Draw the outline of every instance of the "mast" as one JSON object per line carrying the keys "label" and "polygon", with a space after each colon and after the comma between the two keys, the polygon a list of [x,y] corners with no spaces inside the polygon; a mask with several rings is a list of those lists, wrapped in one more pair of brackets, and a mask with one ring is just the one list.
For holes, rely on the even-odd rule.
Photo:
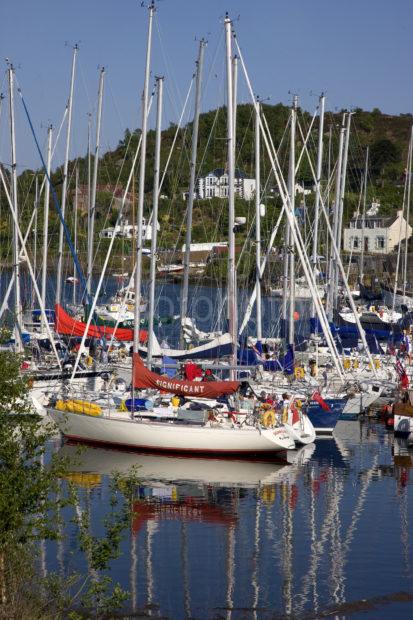
{"label": "mast", "polygon": [[234,167],[236,167],[236,152],[235,154],[236,146],[236,140],[237,118],[237,97],[238,75],[238,57],[236,53],[232,59],[232,69],[233,91],[233,96],[232,100],[233,110],[233,138],[234,160]]}
{"label": "mast", "polygon": [[[285,224],[284,231],[283,263],[283,278],[282,282],[283,286],[282,301],[282,308],[281,312],[282,320],[282,336],[286,338],[287,318],[287,312],[288,306],[287,299],[288,295],[289,269],[290,247],[291,237],[291,233],[289,224],[287,219]],[[293,122],[292,121],[292,113],[290,114],[289,123]]]}
{"label": "mast", "polygon": [[[288,185],[288,189],[291,212],[295,218],[295,150],[296,122],[298,103],[298,96],[294,94],[291,115],[291,127],[290,150],[289,166]],[[293,236],[291,234],[291,250],[289,258],[290,291],[289,308],[288,343],[293,346],[294,343],[294,318],[295,296],[295,248]]]}
{"label": "mast", "polygon": [[[76,165],[75,176],[75,188],[74,211],[74,250],[76,255],[78,252],[78,246],[77,248],[78,242],[77,230],[78,210],[78,198],[79,176],[79,170],[78,165]],[[74,306],[76,305],[76,277],[77,275],[76,266],[74,263],[73,282],[73,297],[72,301]]]}
{"label": "mast", "polygon": [[255,117],[255,176],[256,186],[255,190],[256,234],[256,320],[256,332],[257,340],[261,342],[262,336],[262,320],[261,287],[261,232],[260,187],[260,104],[258,99],[257,101],[258,105],[257,105]]}
{"label": "mast", "polygon": [[190,263],[190,248],[192,232],[192,221],[196,171],[198,136],[200,108],[201,100],[201,89],[203,65],[204,53],[206,45],[206,40],[200,39],[198,58],[196,65],[196,79],[195,106],[193,123],[192,142],[191,150],[190,173],[188,204],[186,231],[184,261],[184,267],[181,302],[181,348],[183,348],[183,321],[186,317],[188,312],[189,267]]}
{"label": "mast", "polygon": [[407,189],[407,198],[406,215],[405,238],[405,253],[404,258],[403,281],[403,300],[406,305],[406,298],[405,300],[406,293],[407,277],[408,255],[408,234],[410,215],[410,208],[411,190],[412,176],[413,134],[413,127],[412,125],[409,147],[409,151],[407,171],[408,178]]}
{"label": "mast", "polygon": [[134,340],[133,347],[136,354],[139,349],[140,309],[140,300],[142,277],[142,246],[143,242],[142,235],[142,230],[144,199],[144,193],[146,154],[147,132],[147,120],[148,98],[151,50],[152,30],[153,17],[155,10],[155,6],[153,0],[149,7],[149,14],[147,44],[146,61],[143,93],[142,98],[142,132],[141,151],[139,181],[139,192],[138,201],[137,224],[136,259],[135,280],[134,286],[135,292],[134,317]]}
{"label": "mast", "polygon": [[11,63],[8,70],[9,86],[9,100],[10,122],[11,144],[11,196],[15,218],[13,222],[13,260],[15,280],[14,287],[15,337],[15,346],[16,352],[23,352],[23,345],[21,337],[22,331],[22,311],[20,285],[20,279],[19,256],[20,251],[19,246],[19,239],[17,223],[19,219],[18,205],[17,182],[16,146],[15,135],[14,93],[14,68]]}
{"label": "mast", "polygon": [[87,142],[87,188],[88,204],[88,214],[90,213],[91,203],[91,141],[92,119],[92,115],[89,111],[88,115],[88,119]]}
{"label": "mast", "polygon": [[[336,242],[337,238],[339,218],[340,188],[342,164],[345,128],[346,113],[343,113],[342,122],[340,133],[338,159],[336,173],[336,182],[334,206],[333,227],[333,234],[334,242]],[[329,320],[332,320],[333,316],[334,296],[334,289],[336,265],[336,259],[334,251],[334,243],[331,243],[331,251],[328,276],[328,293],[326,309]]]}
{"label": "mast", "polygon": [[[68,113],[68,117],[66,137],[66,143],[65,158],[63,172],[62,200],[61,207],[62,217],[64,220],[67,198],[68,168],[70,145],[72,114],[74,85],[76,60],[78,49],[78,45],[76,44],[73,49],[72,67],[71,71],[70,92],[67,107]],[[56,298],[56,303],[60,304],[62,295],[62,278],[63,256],[63,239],[64,233],[63,224],[60,222],[57,267]]]}
{"label": "mast", "polygon": [[[224,21],[226,38],[226,58],[227,80],[227,146],[228,168],[228,199],[229,221],[228,239],[229,247],[228,290],[228,308],[229,330],[232,341],[232,351],[231,362],[232,366],[236,366],[237,360],[237,334],[236,289],[235,239],[235,211],[234,188],[234,142],[233,138],[234,130],[234,114],[232,59],[231,49],[232,45],[231,21],[227,13]],[[232,370],[230,375],[234,376],[234,371]]]}
{"label": "mast", "polygon": [[[319,226],[321,189],[322,164],[323,160],[323,138],[324,126],[325,104],[325,95],[322,93],[319,99],[319,123],[318,148],[316,178],[316,191],[314,217],[313,250],[313,255],[312,257],[314,276],[316,283],[318,282],[317,273],[318,240],[319,234]],[[315,319],[316,313],[314,299],[312,302],[311,318]]]}
{"label": "mast", "polygon": [[96,141],[94,157],[93,177],[88,217],[88,251],[87,274],[87,291],[90,297],[91,293],[93,262],[94,233],[95,213],[96,201],[97,181],[99,158],[100,138],[103,96],[104,86],[105,69],[103,67],[100,72],[98,96],[97,124],[96,129]]}
{"label": "mast", "polygon": [[[153,192],[152,232],[151,241],[150,285],[149,296],[148,336],[148,350],[147,359],[149,368],[152,362],[154,335],[153,329],[154,323],[155,297],[156,264],[157,244],[158,205],[159,197],[160,156],[163,95],[163,77],[156,77],[157,89],[157,107],[156,128],[155,151],[154,179]],[[137,302],[135,295],[135,305]]]}
{"label": "mast", "polygon": [[[350,129],[352,113],[350,112],[347,117],[347,124],[346,128],[344,150],[341,174],[340,191],[340,196],[338,216],[338,225],[336,242],[339,253],[341,249],[342,231],[344,204],[344,199],[347,173],[348,153],[349,147]],[[338,304],[338,287],[339,271],[336,262],[335,269],[334,292],[335,307],[337,308]]]}
{"label": "mast", "polygon": [[[38,228],[38,218],[39,196],[39,187],[38,176],[36,173],[35,178],[35,189],[34,212],[34,226],[33,249],[33,269],[35,277],[37,277],[37,250]],[[35,295],[34,292],[34,288],[32,285],[31,297],[31,301],[32,307],[34,304]]]}
{"label": "mast", "polygon": [[53,129],[51,124],[48,128],[47,151],[46,176],[45,183],[44,212],[43,235],[43,246],[42,269],[42,280],[41,297],[43,306],[46,307],[47,270],[48,244],[48,232],[49,210],[50,186],[50,182],[49,182],[51,171],[52,145],[52,139]]}
{"label": "mast", "polygon": [[363,284],[364,278],[364,243],[365,221],[366,211],[367,193],[368,171],[369,149],[368,145],[366,149],[365,172],[364,176],[363,199],[362,226],[361,243],[360,269],[360,273],[359,277],[360,279],[360,283]]}
{"label": "mast", "polygon": [[[326,205],[327,213],[330,214],[331,210],[331,182],[332,172],[331,168],[332,160],[332,123],[329,127],[328,151],[327,174],[327,186]],[[326,260],[326,268],[325,270],[328,275],[330,267],[330,255],[329,240],[329,236],[330,235],[326,234],[325,243],[325,249],[324,253]],[[326,232],[327,232],[328,227],[327,225]]]}
{"label": "mast", "polygon": [[[1,126],[1,122],[3,107],[3,102],[5,97],[3,93],[1,91],[0,94],[0,128]],[[1,216],[1,203],[2,205],[1,196],[2,192],[1,191],[1,184],[0,187],[0,218]],[[3,302],[2,306],[0,310],[0,318],[2,314],[3,303],[4,305],[4,299]]]}
{"label": "mast", "polygon": [[282,335],[285,336],[286,332],[285,333],[287,322],[287,302],[288,286],[289,264],[290,240],[290,227],[287,219],[285,224],[284,233],[283,263],[283,283],[282,306],[282,313],[283,329],[284,331]]}

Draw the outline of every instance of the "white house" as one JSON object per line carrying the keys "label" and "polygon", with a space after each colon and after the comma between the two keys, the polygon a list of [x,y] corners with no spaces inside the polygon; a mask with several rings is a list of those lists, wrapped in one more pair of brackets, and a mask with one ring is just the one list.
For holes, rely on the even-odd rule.
{"label": "white house", "polygon": [[[216,249],[223,250],[228,248],[228,242],[211,242],[207,243],[190,243],[190,252],[197,252],[201,251],[210,252],[214,251]],[[186,249],[186,244],[182,244],[182,252],[184,253]]]}
{"label": "white house", "polygon": [[349,223],[349,227],[344,229],[343,247],[345,251],[356,253],[360,253],[362,248],[362,242],[364,245],[364,253],[386,254],[392,252],[398,244],[406,238],[410,238],[413,232],[412,228],[403,217],[403,211],[401,210],[390,216],[386,216],[380,215],[380,203],[372,203],[371,207],[366,213],[364,231],[362,218],[360,214],[355,213]]}
{"label": "white house", "polygon": [[[222,168],[217,168],[204,177],[198,178],[197,193],[197,198],[202,199],[207,199],[215,197],[222,198],[227,198],[229,186],[228,179],[228,172]],[[236,168],[235,172],[234,191],[240,197],[246,200],[250,200],[254,197],[256,184],[254,179],[250,179],[246,177],[245,173]]]}
{"label": "white house", "polygon": [[[131,239],[137,236],[138,229],[138,225],[130,225],[126,219],[124,222],[122,222],[117,226],[104,229],[99,233],[99,237],[103,239],[106,238],[111,238],[115,237],[120,238]],[[150,241],[152,238],[152,224],[147,224],[145,218],[143,218],[142,234],[142,238],[147,241]],[[159,231],[159,222],[156,227]]]}

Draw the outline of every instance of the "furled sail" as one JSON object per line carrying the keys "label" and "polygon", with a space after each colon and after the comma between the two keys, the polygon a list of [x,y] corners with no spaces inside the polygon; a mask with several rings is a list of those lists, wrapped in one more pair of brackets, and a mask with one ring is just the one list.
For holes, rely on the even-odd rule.
{"label": "furled sail", "polygon": [[[72,318],[59,304],[55,304],[55,328],[58,334],[82,337],[86,327],[86,323],[82,321]],[[112,337],[113,333],[116,339],[120,341],[133,341],[133,330],[126,328],[116,328],[107,326],[90,324],[88,331],[87,336],[93,338]],[[148,334],[146,330],[140,330],[140,343],[147,342]]]}
{"label": "furled sail", "polygon": [[223,395],[231,394],[237,391],[240,386],[240,382],[236,381],[189,381],[172,378],[165,375],[160,375],[147,369],[144,365],[139,355],[134,353],[133,376],[133,384],[135,389],[139,389],[152,388],[165,391],[183,396],[197,396],[203,398],[216,398]]}

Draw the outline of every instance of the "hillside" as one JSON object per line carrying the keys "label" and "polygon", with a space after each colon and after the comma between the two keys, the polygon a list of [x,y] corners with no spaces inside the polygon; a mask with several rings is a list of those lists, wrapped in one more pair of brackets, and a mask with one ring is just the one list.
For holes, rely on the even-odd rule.
{"label": "hillside", "polygon": [[[379,200],[387,213],[401,206],[408,145],[413,118],[410,114],[395,116],[386,115],[375,109],[371,112],[355,109],[352,121],[344,218],[348,220],[358,202],[365,157],[365,146],[370,146],[370,156],[368,198]],[[185,232],[184,218],[186,205],[182,194],[188,189],[190,148],[192,127],[191,123],[180,129],[162,190],[163,198],[160,202],[160,230],[159,243],[161,248],[171,248],[183,244]],[[99,164],[99,188],[109,188],[97,193],[96,236],[102,228],[115,223],[118,212],[112,196],[114,186],[120,190],[125,187],[134,153],[139,139],[139,130],[126,130],[116,149],[103,155]],[[197,174],[201,176],[218,167],[226,167],[226,108],[220,108],[202,114],[200,118]],[[227,228],[226,200],[195,201],[193,232],[193,241],[225,240]],[[254,122],[252,105],[242,104],[237,109],[236,165],[249,176],[254,176]],[[290,109],[282,104],[272,105],[264,104],[263,109],[283,170],[287,171],[289,140],[287,126]],[[262,201],[266,206],[266,215],[261,226],[264,245],[279,211],[279,202],[268,158],[262,145],[261,154],[261,182],[265,189]],[[327,112],[325,122],[324,178],[332,170],[336,157],[341,119],[341,113]],[[34,197],[34,171],[25,171],[19,178],[19,200],[23,222],[27,223],[33,207]],[[148,133],[147,170],[145,185],[145,217],[149,216],[151,207],[155,134],[153,130]],[[71,177],[67,221],[73,230],[73,202],[74,168],[78,163],[80,183],[87,186],[87,157],[70,162],[69,170]],[[10,219],[4,199],[1,197],[0,237],[3,259],[10,255]],[[241,248],[253,223],[254,205],[237,199],[236,214],[247,217],[247,225],[237,234],[237,245]],[[167,161],[177,126],[172,125],[162,132],[161,175]],[[83,208],[79,213],[79,255],[85,259],[87,214]],[[303,156],[296,180],[307,187],[312,187],[312,175],[307,159]],[[55,253],[58,234],[58,224],[55,210],[52,205],[50,219],[50,255]],[[319,120],[315,119],[308,143],[312,158],[315,163]],[[135,218],[138,187],[134,179],[127,216],[131,222]],[[304,135],[310,125],[312,115],[299,109],[299,122]],[[59,196],[62,183],[62,167],[51,174]],[[38,238],[42,238],[43,199],[38,210]],[[117,251],[128,254],[131,250],[131,242],[117,242]],[[312,194],[306,198],[306,218],[311,221]],[[251,269],[248,247],[243,256],[246,275]],[[297,155],[302,143],[298,130]]]}

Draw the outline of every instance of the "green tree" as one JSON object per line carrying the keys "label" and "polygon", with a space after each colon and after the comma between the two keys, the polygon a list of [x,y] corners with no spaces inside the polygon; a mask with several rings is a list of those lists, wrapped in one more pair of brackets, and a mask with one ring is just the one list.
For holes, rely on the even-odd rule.
{"label": "green tree", "polygon": [[[121,539],[130,522],[133,491],[137,476],[133,473],[127,478],[115,477],[112,482],[109,514],[103,520],[104,536],[92,536],[87,510],[79,511],[80,502],[75,485],[67,481],[62,489],[62,479],[68,476],[70,464],[57,456],[48,454],[47,443],[55,432],[54,427],[41,419],[31,410],[29,396],[30,380],[21,375],[21,357],[8,350],[0,350],[0,619],[26,618],[57,619],[61,618],[106,617],[123,604],[128,595],[106,575],[111,560],[119,556]],[[55,575],[49,575],[47,581],[39,576],[36,564],[40,540],[56,540],[59,536],[60,513],[63,507],[72,507],[73,519],[77,526],[79,551],[86,556],[90,572],[86,575],[73,573],[63,580]]]}
{"label": "green tree", "polygon": [[373,175],[377,177],[381,175],[384,168],[387,164],[399,162],[400,154],[398,147],[390,140],[386,138],[382,138],[375,141],[370,148],[370,162]]}

